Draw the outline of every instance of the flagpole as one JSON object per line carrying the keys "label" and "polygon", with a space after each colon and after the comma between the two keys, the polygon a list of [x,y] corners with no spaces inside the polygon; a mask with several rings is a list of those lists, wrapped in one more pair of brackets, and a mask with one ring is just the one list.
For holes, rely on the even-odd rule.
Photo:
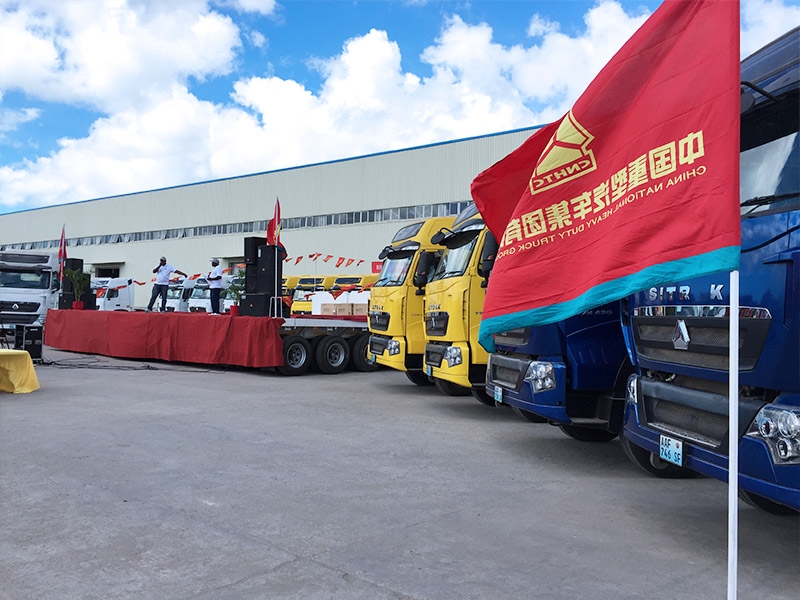
{"label": "flagpole", "polygon": [[729,427],[728,506],[728,600],[737,600],[738,537],[738,471],[739,391],[739,270],[730,271],[729,357]]}

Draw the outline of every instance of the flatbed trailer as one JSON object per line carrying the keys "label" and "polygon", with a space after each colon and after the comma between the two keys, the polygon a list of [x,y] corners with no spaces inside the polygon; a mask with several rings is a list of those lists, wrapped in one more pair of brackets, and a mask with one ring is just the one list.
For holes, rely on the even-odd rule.
{"label": "flatbed trailer", "polygon": [[375,371],[379,366],[367,359],[369,340],[368,320],[366,315],[342,316],[338,315],[295,315],[285,319],[279,330],[283,345],[284,365],[275,368],[281,374],[293,376],[302,374],[310,369],[327,374],[337,374],[348,368],[364,372]]}

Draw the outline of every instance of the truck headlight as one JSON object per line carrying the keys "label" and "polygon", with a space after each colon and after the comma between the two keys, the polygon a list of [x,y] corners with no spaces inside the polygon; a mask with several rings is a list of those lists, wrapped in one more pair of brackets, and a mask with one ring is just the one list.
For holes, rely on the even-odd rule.
{"label": "truck headlight", "polygon": [[771,405],[767,405],[760,410],[747,432],[747,436],[762,440],[767,445],[774,464],[780,465],[785,464],[800,464],[800,409]]}
{"label": "truck headlight", "polygon": [[387,344],[387,350],[389,356],[396,355],[400,354],[401,348],[400,350],[400,345],[399,341],[395,340],[389,340]]}
{"label": "truck headlight", "polygon": [[525,379],[531,382],[534,392],[540,392],[555,389],[556,385],[554,371],[552,363],[535,361],[529,363],[525,376]]}
{"label": "truck headlight", "polygon": [[463,363],[461,348],[450,346],[445,349],[443,356],[443,358],[447,361],[448,367],[453,367],[459,365]]}

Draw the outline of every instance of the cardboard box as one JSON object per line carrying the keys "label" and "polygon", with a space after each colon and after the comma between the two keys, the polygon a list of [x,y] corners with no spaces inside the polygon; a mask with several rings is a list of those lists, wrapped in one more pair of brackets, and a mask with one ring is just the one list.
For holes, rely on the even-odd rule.
{"label": "cardboard box", "polygon": [[321,310],[320,315],[337,315],[337,304],[331,303],[322,303],[321,306]]}
{"label": "cardboard box", "polygon": [[336,316],[352,316],[352,304],[346,303],[340,303],[335,305],[336,309]]}
{"label": "cardboard box", "polygon": [[355,303],[351,305],[353,309],[352,314],[358,316],[366,316],[368,313],[368,305],[365,303]]}

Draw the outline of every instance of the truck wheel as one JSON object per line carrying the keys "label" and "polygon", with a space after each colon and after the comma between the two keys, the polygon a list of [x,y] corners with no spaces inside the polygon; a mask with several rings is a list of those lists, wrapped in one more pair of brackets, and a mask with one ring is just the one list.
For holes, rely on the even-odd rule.
{"label": "truck wheel", "polygon": [[352,370],[363,372],[375,372],[378,368],[378,364],[367,359],[367,352],[369,344],[369,334],[363,334],[352,338],[350,350],[350,363],[349,365]]}
{"label": "truck wheel", "polygon": [[482,385],[481,387],[474,387],[470,390],[472,395],[480,402],[485,405],[495,407],[495,402],[494,398],[488,395],[485,389]]}
{"label": "truck wheel", "polygon": [[524,419],[532,423],[546,423],[547,419],[529,411],[521,409],[515,406],[512,406],[513,411],[518,415]]}
{"label": "truck wheel", "polygon": [[290,335],[283,338],[283,349],[284,365],[277,367],[277,371],[283,375],[292,376],[304,374],[309,368],[311,363],[311,351],[309,342],[301,336],[297,335]]}
{"label": "truck wheel", "polygon": [[563,424],[559,426],[565,434],[577,440],[587,442],[608,442],[617,437],[617,434],[601,429],[574,426],[574,425]]}
{"label": "truck wheel", "polygon": [[791,516],[798,517],[800,513],[792,508],[775,502],[764,497],[741,489],[739,489],[738,494],[741,499],[751,506],[777,516]]}
{"label": "truck wheel", "polygon": [[427,375],[423,371],[419,371],[407,370],[405,372],[406,376],[410,381],[416,385],[421,386],[430,386],[434,384]]}
{"label": "truck wheel", "polygon": [[324,336],[317,347],[315,355],[315,359],[318,370],[322,373],[327,374],[338,374],[345,370],[348,364],[350,356],[350,350],[348,344],[342,337],[334,335]]}
{"label": "truck wheel", "polygon": [[621,435],[620,441],[624,454],[636,465],[641,469],[653,476],[666,479],[674,479],[691,478],[696,477],[696,473],[687,468],[677,466],[664,461],[657,456],[643,448],[637,446]]}
{"label": "truck wheel", "polygon": [[442,393],[449,396],[465,396],[471,394],[470,388],[459,386],[449,381],[437,378],[434,378],[434,383],[438,390]]}

